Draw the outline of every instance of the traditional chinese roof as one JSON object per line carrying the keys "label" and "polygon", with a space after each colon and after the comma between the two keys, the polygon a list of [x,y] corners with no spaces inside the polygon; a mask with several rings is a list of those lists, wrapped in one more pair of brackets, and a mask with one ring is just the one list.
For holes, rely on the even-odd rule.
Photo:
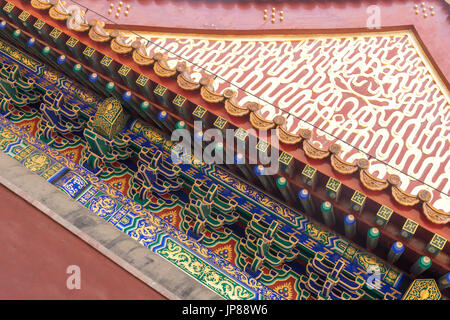
{"label": "traditional chinese roof", "polygon": [[[278,125],[282,142],[290,144],[299,144],[302,139],[302,130],[309,130],[311,144],[303,144],[304,151],[312,158],[321,159],[329,156],[329,148],[337,142],[341,148],[339,164],[335,162],[334,168],[342,173],[357,169],[355,162],[361,159],[369,160],[368,171],[360,177],[366,188],[373,190],[383,190],[389,186],[387,179],[390,173],[399,176],[397,183],[406,193],[417,195],[420,190],[428,190],[432,196],[430,203],[436,208],[449,211],[450,199],[447,195],[450,183],[445,167],[449,154],[448,127],[445,119],[450,107],[450,93],[423,53],[413,33],[408,31],[288,37],[278,36],[265,37],[261,40],[244,37],[205,36],[197,37],[175,34],[127,33],[111,41],[128,48],[139,43],[139,54],[134,55],[134,62],[141,63],[142,56],[160,58],[154,66],[155,73],[163,77],[174,76],[178,64],[186,64],[187,69],[178,78],[178,85],[186,89],[189,82],[194,90],[209,76],[214,78],[201,93],[203,98],[209,102],[221,102],[226,97],[234,96],[223,105],[231,116],[247,116],[252,103],[257,103],[248,119],[256,129],[269,129]],[[398,196],[399,203],[409,205],[409,197]],[[125,50],[111,45],[114,51],[121,53]]]}
{"label": "traditional chinese roof", "polygon": [[271,35],[258,40],[253,37],[213,35],[201,36],[108,30],[100,19],[86,19],[81,9],[58,2],[50,8],[37,0],[31,2],[35,8],[47,10],[53,19],[66,20],[69,29],[87,33],[94,42],[110,42],[111,50],[120,54],[132,53],[133,61],[140,66],[151,66],[159,77],[177,77],[177,84],[186,91],[201,88],[200,93],[205,102],[222,104],[230,116],[246,118],[254,128],[267,130],[276,127],[282,143],[300,145],[308,157],[315,159],[330,159],[334,170],[346,175],[360,169],[360,180],[366,189],[379,191],[390,188],[393,197],[399,204],[410,206],[423,202],[423,213],[434,223],[444,224],[450,220],[448,192],[450,185],[446,168],[449,146],[446,115],[449,110],[450,95],[445,83],[428,59],[414,33],[407,29],[398,31],[298,36]]}
{"label": "traditional chinese roof", "polygon": [[[138,93],[150,78],[153,86],[171,93],[169,105],[181,97],[204,111],[248,132],[253,128],[267,131],[274,128],[281,142],[282,157],[288,153],[302,164],[303,172],[296,167],[297,184],[293,188],[303,187],[298,178],[314,166],[329,180],[320,182],[328,195],[319,197],[321,201],[328,197],[333,183],[348,187],[353,195],[351,201],[347,190],[345,205],[357,198],[372,200],[371,214],[381,206],[378,216],[386,204],[407,220],[393,219],[401,230],[383,229],[391,241],[401,234],[413,235],[420,225],[418,236],[421,243],[405,243],[416,254],[444,252],[434,260],[439,270],[448,269],[448,247],[443,250],[449,235],[446,224],[450,220],[448,189],[448,115],[450,103],[448,82],[431,57],[414,27],[404,26],[371,31],[350,29],[333,32],[326,30],[281,32],[275,31],[263,36],[244,31],[227,34],[212,31],[199,35],[192,32],[156,31],[139,25],[127,26],[128,30],[108,22],[95,11],[85,12],[81,7],[59,1],[33,0],[30,5],[25,1],[17,3],[22,9],[33,13],[33,22],[46,22],[53,30],[48,38],[36,36],[45,46],[54,41],[58,63],[66,53],[71,66],[94,52],[96,57],[90,61],[91,67],[102,60],[113,64],[109,70],[111,78],[100,74],[105,81],[118,80],[119,90],[133,90],[134,103],[148,98]],[[28,38],[36,32],[23,18],[29,12],[16,10],[20,17],[8,19],[9,29],[25,26],[23,32]],[[366,216],[356,218],[365,227],[374,223]],[[333,204],[346,213],[354,209],[343,206],[336,198]],[[80,59],[74,52],[81,49],[84,54]],[[157,101],[156,108],[160,110],[166,105]],[[439,63],[445,72],[449,67],[444,63]],[[126,91],[123,100],[131,96],[131,91]],[[98,69],[86,67],[90,73]],[[428,242],[425,250],[422,242]]]}

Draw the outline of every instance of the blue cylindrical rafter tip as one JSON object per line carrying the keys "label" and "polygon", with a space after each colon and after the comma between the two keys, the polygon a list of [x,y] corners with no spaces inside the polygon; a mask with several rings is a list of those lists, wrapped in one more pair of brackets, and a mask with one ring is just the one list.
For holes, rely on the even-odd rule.
{"label": "blue cylindrical rafter tip", "polygon": [[344,220],[347,225],[351,225],[355,224],[356,221],[353,215],[349,215],[345,216]]}
{"label": "blue cylindrical rafter tip", "polygon": [[254,170],[255,174],[259,175],[263,175],[265,171],[265,168],[261,165],[256,165],[254,168]]}
{"label": "blue cylindrical rafter tip", "polygon": [[129,101],[132,97],[132,95],[130,91],[127,91],[123,93],[122,97],[124,101]]}
{"label": "blue cylindrical rafter tip", "polygon": [[65,63],[66,59],[65,55],[60,55],[59,57],[58,55],[57,62],[59,64],[61,64]]}
{"label": "blue cylindrical rafter tip", "polygon": [[94,82],[98,79],[98,75],[95,73],[91,73],[89,76],[89,80],[90,82]]}
{"label": "blue cylindrical rafter tip", "polygon": [[397,254],[402,253],[405,249],[403,244],[402,243],[397,241],[398,242],[395,242],[392,246],[392,250]]}
{"label": "blue cylindrical rafter tip", "polygon": [[298,193],[298,195],[299,199],[304,200],[308,199],[309,197],[309,193],[307,189],[301,189]]}
{"label": "blue cylindrical rafter tip", "polygon": [[158,115],[158,118],[161,122],[162,121],[166,120],[168,116],[166,112],[164,111],[160,111]]}

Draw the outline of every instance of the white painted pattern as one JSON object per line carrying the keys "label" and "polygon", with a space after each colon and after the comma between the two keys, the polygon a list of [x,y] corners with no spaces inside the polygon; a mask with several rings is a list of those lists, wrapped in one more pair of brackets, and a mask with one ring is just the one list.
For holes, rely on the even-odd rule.
{"label": "white painted pattern", "polygon": [[[255,100],[262,105],[261,114],[269,120],[280,113],[287,118],[287,129],[292,132],[297,132],[302,128],[312,129],[314,142],[317,146],[326,147],[338,138],[350,144],[339,143],[344,148],[343,158],[348,161],[371,155],[371,172],[381,179],[388,173],[396,173],[402,178],[401,188],[413,194],[424,188],[433,193],[433,205],[446,212],[450,212],[450,163],[450,101],[448,89],[443,85],[417,44],[413,34],[408,31],[401,32],[297,37],[275,37],[256,39],[237,36],[230,37],[210,36],[169,35],[135,32],[150,41],[143,50],[149,56],[160,51],[168,56],[168,63],[172,68],[180,61],[189,60],[193,79],[198,81],[204,73],[218,75],[213,84],[214,89],[219,92],[231,87],[237,91],[240,104]],[[125,44],[137,39],[135,35],[129,34],[121,38]],[[362,153],[349,145],[356,146]],[[410,179],[407,175],[419,180]]]}

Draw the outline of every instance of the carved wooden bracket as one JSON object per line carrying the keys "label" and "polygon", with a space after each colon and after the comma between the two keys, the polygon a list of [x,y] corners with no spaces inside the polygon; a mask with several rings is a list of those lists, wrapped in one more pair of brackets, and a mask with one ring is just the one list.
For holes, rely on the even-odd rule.
{"label": "carved wooden bracket", "polygon": [[154,71],[158,76],[167,78],[170,77],[174,76],[177,72],[177,70],[176,69],[172,69],[168,66],[167,61],[167,57],[162,54],[162,53],[158,52],[152,57],[155,61],[153,68]]}
{"label": "carved wooden bracket", "polygon": [[329,151],[331,154],[331,164],[333,168],[333,169],[342,174],[344,174],[348,175],[353,173],[357,171],[358,170],[358,166],[352,163],[347,162],[343,160],[342,159],[339,155],[341,151],[341,147],[337,144],[333,144],[329,146]]}
{"label": "carved wooden bracket", "polygon": [[301,136],[291,133],[290,132],[286,130],[285,123],[286,125],[286,120],[283,116],[279,115],[274,117],[273,121],[277,128],[276,127],[276,132],[278,137],[281,142],[286,144],[293,145],[301,142],[302,138]]}
{"label": "carved wooden bracket", "polygon": [[89,21],[89,25],[91,26],[88,33],[90,38],[91,39],[96,42],[106,42],[110,40],[111,38],[109,34],[104,28],[104,23],[97,20],[97,19],[94,18]]}
{"label": "carved wooden bracket", "polygon": [[387,180],[390,185],[391,185],[391,189],[392,195],[397,202],[403,205],[408,206],[413,206],[419,203],[419,199],[415,196],[411,194],[407,193],[400,189],[400,187],[401,181],[399,176],[392,174],[390,175],[389,175]]}
{"label": "carved wooden bracket", "polygon": [[230,89],[226,89],[223,94],[225,99],[224,103],[225,109],[226,110],[228,114],[233,115],[231,116],[241,117],[248,114],[250,110],[246,107],[239,106],[237,102],[236,101],[236,97],[237,93],[234,90]]}
{"label": "carved wooden bracket", "polygon": [[[51,0],[50,3],[52,6],[49,11],[49,13],[50,17],[56,20],[64,21],[65,20],[69,18],[70,14],[65,10],[66,12],[63,11],[63,8],[61,8],[58,0]],[[41,1],[39,1],[39,3],[44,3]]]}
{"label": "carved wooden bracket", "polygon": [[208,102],[213,103],[218,103],[223,101],[224,100],[224,96],[220,94],[214,92],[212,85],[213,79],[211,78],[206,77],[202,77],[200,81],[201,88],[200,92],[203,99]]}
{"label": "carved wooden bracket", "polygon": [[302,130],[300,134],[303,139],[303,149],[306,155],[311,158],[314,159],[323,159],[329,156],[330,154],[329,150],[324,150],[317,147],[312,144],[310,140],[311,140],[311,136],[312,134],[310,130]]}
{"label": "carved wooden bracket", "polygon": [[40,10],[46,10],[50,8],[52,6],[51,3],[47,2],[48,1],[35,0],[31,0],[31,4],[33,8]]}
{"label": "carved wooden bracket", "polygon": [[143,52],[143,48],[144,46],[141,40],[139,39],[134,41],[133,41],[131,45],[134,49],[132,55],[133,61],[137,64],[141,66],[153,65],[154,61],[155,61],[152,56],[148,56]]}
{"label": "carved wooden bracket", "polygon": [[121,40],[120,42],[121,37],[120,33],[118,30],[114,30],[109,34],[112,38],[110,45],[111,49],[115,52],[121,54],[126,54],[132,51],[133,47],[130,45],[123,44]]}
{"label": "carved wooden bracket", "polygon": [[258,112],[261,108],[261,107],[262,106],[255,102],[251,102],[247,104],[247,107],[250,112],[249,120],[253,126],[254,127],[261,130],[268,130],[274,127],[275,127],[275,123],[273,121],[267,120],[260,116]]}
{"label": "carved wooden bracket", "polygon": [[185,62],[177,63],[176,70],[178,73],[177,79],[177,83],[182,89],[190,91],[196,90],[200,88],[200,84],[191,79],[191,78],[188,72],[188,69]]}

